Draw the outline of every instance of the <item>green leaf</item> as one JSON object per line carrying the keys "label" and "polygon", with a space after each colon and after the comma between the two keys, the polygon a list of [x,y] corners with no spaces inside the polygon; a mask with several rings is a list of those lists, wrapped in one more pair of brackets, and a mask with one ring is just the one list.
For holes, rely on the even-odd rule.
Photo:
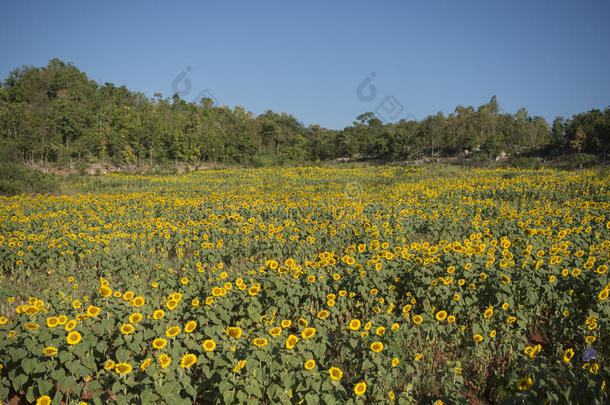
{"label": "green leaf", "polygon": [[140,398],[142,404],[157,404],[160,398],[155,392],[150,389],[146,389],[141,393]]}
{"label": "green leaf", "polygon": [[52,403],[54,405],[59,405],[62,403],[63,395],[58,389],[55,394],[53,398]]}
{"label": "green leaf", "polygon": [[305,396],[305,400],[306,404],[311,405],[315,405],[319,404],[320,398],[316,395],[312,393],[307,393]]}
{"label": "green leaf", "polygon": [[53,387],[53,383],[45,379],[39,378],[41,379],[36,379],[35,381],[38,391],[39,396],[41,396],[49,394],[49,393]]}
{"label": "green leaf", "polygon": [[332,391],[333,389],[333,387],[330,381],[331,380],[325,380],[322,384],[322,388],[321,386],[322,391]]}
{"label": "green leaf", "polygon": [[71,362],[66,365],[66,367],[70,370],[71,374],[77,378],[83,378],[89,375],[87,368],[76,362]]}
{"label": "green leaf", "polygon": [[44,362],[36,362],[33,373],[38,374],[44,373],[46,369],[46,366]]}
{"label": "green leaf", "polygon": [[50,374],[51,378],[56,381],[58,381],[63,378],[64,378],[65,374],[65,370],[63,368],[59,368],[55,370],[53,370]]}
{"label": "green leaf", "polygon": [[115,381],[111,387],[111,392],[115,394],[119,393],[122,389],[123,387],[120,381]]}
{"label": "green leaf", "polygon": [[108,347],[108,344],[104,341],[100,341],[94,345],[95,351],[100,354],[104,354],[106,351]]}
{"label": "green leaf", "polygon": [[129,399],[127,396],[122,394],[118,394],[117,396],[116,394],[116,403],[120,405],[129,405],[130,403]]}
{"label": "green leaf", "polygon": [[116,352],[116,358],[117,362],[127,362],[130,353],[128,350],[121,348],[119,348]]}
{"label": "green leaf", "polygon": [[36,364],[36,362],[34,359],[30,358],[26,358],[22,360],[21,365],[26,374],[31,374]]}
{"label": "green leaf", "polygon": [[374,365],[369,359],[365,359],[362,364],[362,368],[363,370],[367,370],[373,368],[374,366]]}
{"label": "green leaf", "polygon": [[71,387],[71,391],[78,397],[80,397],[83,389],[83,382],[75,384],[72,386]]}
{"label": "green leaf", "polygon": [[78,344],[80,345],[75,345],[75,346],[71,348],[72,353],[78,358],[82,358],[84,356],[88,349],[86,345],[82,344]]}
{"label": "green leaf", "polygon": [[259,385],[255,383],[248,385],[245,388],[246,392],[250,395],[254,395],[255,397],[260,398],[262,397],[262,393],[261,389]]}
{"label": "green leaf", "polygon": [[135,352],[139,351],[140,347],[139,343],[134,340],[129,342],[128,341],[127,346],[128,348]]}
{"label": "green leaf", "polygon": [[81,360],[82,365],[88,369],[89,371],[94,372],[97,368],[95,361],[95,358],[92,356],[87,356]]}
{"label": "green leaf", "polygon": [[14,389],[18,392],[28,379],[28,376],[24,374],[19,374],[17,375],[16,375],[12,382],[13,384]]}
{"label": "green leaf", "polygon": [[222,391],[223,399],[226,405],[227,404],[231,404],[234,402],[235,392],[234,390],[224,390],[226,391]]}
{"label": "green leaf", "polygon": [[102,389],[102,385],[97,381],[95,380],[93,380],[89,382],[87,386],[87,391],[90,392],[94,392],[98,391]]}
{"label": "green leaf", "polygon": [[154,337],[156,334],[155,330],[152,328],[148,328],[144,330],[144,340],[148,340],[147,341]]}
{"label": "green leaf", "polygon": [[236,396],[239,402],[241,403],[246,402],[248,398],[246,393],[242,391],[238,391],[236,394]]}
{"label": "green leaf", "polygon": [[333,396],[329,394],[324,394],[322,397],[324,401],[325,404],[330,405],[336,404],[340,402]]}
{"label": "green leaf", "polygon": [[17,361],[27,356],[29,354],[28,353],[25,349],[21,348],[12,348],[14,349],[10,350],[9,355],[14,361]]}
{"label": "green leaf", "polygon": [[247,310],[249,318],[253,323],[258,323],[260,319],[261,315],[259,311],[257,311],[254,307],[250,306],[249,306]]}
{"label": "green leaf", "polygon": [[58,353],[58,357],[60,361],[60,363],[64,364],[68,363],[72,359],[72,355],[70,352],[66,351],[61,351]]}
{"label": "green leaf", "polygon": [[26,399],[31,403],[35,402],[36,396],[34,392],[34,386],[30,386],[27,391],[26,394]]}
{"label": "green leaf", "polygon": [[57,381],[62,391],[67,391],[74,384],[76,380],[74,377],[70,376],[66,376],[61,379]]}

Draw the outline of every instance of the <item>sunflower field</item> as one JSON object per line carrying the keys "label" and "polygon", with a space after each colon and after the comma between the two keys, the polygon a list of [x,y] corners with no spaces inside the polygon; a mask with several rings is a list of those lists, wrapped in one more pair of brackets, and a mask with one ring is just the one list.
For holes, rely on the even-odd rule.
{"label": "sunflower field", "polygon": [[209,170],[179,175],[111,175],[84,177],[64,195],[21,195],[0,200],[0,401],[45,404],[115,403],[229,404],[486,403],[604,404],[609,400],[610,312],[608,262],[610,255],[610,192],[608,180],[593,173],[549,170],[365,167],[339,168],[294,168]]}

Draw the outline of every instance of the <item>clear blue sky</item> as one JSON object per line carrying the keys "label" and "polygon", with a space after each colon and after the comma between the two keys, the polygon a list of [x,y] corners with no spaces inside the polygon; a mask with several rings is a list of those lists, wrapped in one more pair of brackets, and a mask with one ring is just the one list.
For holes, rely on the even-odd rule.
{"label": "clear blue sky", "polygon": [[[0,53],[0,78],[5,79],[10,71],[21,65],[43,66],[53,57],[73,63],[92,79],[111,82],[151,96],[156,92],[172,96],[172,82],[183,70],[193,89],[182,97],[188,101],[207,88],[221,105],[240,106],[259,114],[268,109],[291,113],[306,125],[314,123],[337,130],[351,123],[361,112],[374,111],[389,95],[404,108],[392,122],[411,114],[419,120],[429,114],[453,112],[457,105],[482,105],[495,93],[503,111],[512,113],[524,106],[533,115],[543,115],[547,120],[610,105],[610,23],[610,1],[440,1],[331,1],[187,2],[121,1],[91,2],[81,1],[5,1],[0,4]],[[357,97],[357,86],[374,71],[375,97],[368,102]],[[187,87],[184,81],[173,87],[183,92]]]}

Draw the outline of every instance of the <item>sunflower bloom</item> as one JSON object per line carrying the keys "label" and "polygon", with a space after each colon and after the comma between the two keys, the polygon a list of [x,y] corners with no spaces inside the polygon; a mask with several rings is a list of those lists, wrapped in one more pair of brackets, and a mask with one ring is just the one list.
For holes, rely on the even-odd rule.
{"label": "sunflower bloom", "polygon": [[115,371],[119,374],[128,374],[132,371],[132,367],[130,364],[126,363],[117,363],[115,366]]}
{"label": "sunflower bloom", "polygon": [[157,338],[153,340],[152,345],[154,348],[159,350],[160,349],[164,348],[167,344],[167,340],[163,338]]}
{"label": "sunflower bloom", "polygon": [[197,357],[196,355],[191,353],[186,353],[182,358],[180,363],[180,367],[183,368],[189,368],[194,365],[197,361]]}
{"label": "sunflower bloom", "polygon": [[355,395],[359,396],[363,395],[366,391],[366,387],[367,387],[365,382],[361,382],[357,384],[356,384],[354,388],[354,391]]}
{"label": "sunflower bloom", "polygon": [[316,332],[316,329],[314,328],[307,328],[303,330],[301,334],[303,339],[308,339],[314,336]]}
{"label": "sunflower bloom", "polygon": [[297,336],[293,335],[289,335],[286,340],[285,345],[285,346],[287,349],[291,349],[295,346],[298,341],[299,340]]}
{"label": "sunflower bloom", "polygon": [[162,355],[159,355],[158,359],[160,363],[162,368],[164,368],[168,367],[172,360],[171,359],[171,358],[164,353],[160,354]]}
{"label": "sunflower bloom", "polygon": [[78,343],[82,340],[82,337],[80,333],[76,331],[73,331],[69,333],[66,338],[67,343],[71,345],[74,345]]}
{"label": "sunflower bloom", "polygon": [[133,324],[138,323],[143,319],[143,317],[141,313],[134,313],[129,316],[129,322]]}
{"label": "sunflower bloom", "polygon": [[253,343],[255,346],[262,347],[266,346],[268,343],[268,339],[264,338],[255,338],[254,340],[253,338]]}
{"label": "sunflower bloom", "polygon": [[127,335],[132,334],[135,330],[134,326],[130,324],[123,324],[120,329],[121,333],[125,335]]}
{"label": "sunflower bloom", "polygon": [[139,296],[136,296],[131,302],[131,303],[134,307],[138,308],[143,306],[145,302],[145,300],[143,297]]}
{"label": "sunflower bloom", "polygon": [[180,332],[181,331],[180,327],[176,326],[172,326],[166,330],[166,336],[171,338],[177,336]]}
{"label": "sunflower bloom", "polygon": [[331,379],[337,381],[341,380],[343,374],[342,370],[336,367],[331,367],[328,371]]}
{"label": "sunflower bloom", "polygon": [[247,361],[245,360],[241,360],[232,370],[234,373],[239,372],[245,367]]}
{"label": "sunflower bloom", "polygon": [[40,397],[39,397],[36,402],[36,405],[50,405],[51,403],[51,399],[49,396],[45,395]]}
{"label": "sunflower bloom", "polygon": [[141,363],[140,368],[143,372],[144,371],[150,366],[151,362],[151,358],[147,358]]}
{"label": "sunflower bloom", "polygon": [[93,317],[97,316],[100,312],[100,308],[96,306],[90,305],[87,309],[87,311],[86,312],[89,317]]}
{"label": "sunflower bloom", "polygon": [[209,339],[206,339],[202,344],[203,349],[208,352],[212,352],[216,348],[216,344],[213,340]]}
{"label": "sunflower bloom", "polygon": [[383,349],[383,343],[379,341],[375,341],[377,342],[373,342],[370,346],[370,348],[373,352],[378,353],[382,351]]}
{"label": "sunflower bloom", "polygon": [[242,332],[241,328],[237,327],[228,327],[226,331],[227,335],[233,338],[239,338],[242,336]]}
{"label": "sunflower bloom", "polygon": [[533,384],[533,382],[531,378],[522,378],[518,380],[517,385],[518,390],[526,390],[532,386]]}
{"label": "sunflower bloom", "polygon": [[58,351],[57,348],[49,346],[50,347],[45,347],[43,350],[43,354],[47,355],[48,356],[52,356],[56,355]]}
{"label": "sunflower bloom", "polygon": [[47,327],[52,328],[56,327],[58,324],[58,319],[55,317],[49,317],[46,319]]}
{"label": "sunflower bloom", "polygon": [[77,325],[77,324],[76,320],[72,319],[73,320],[68,321],[65,326],[64,329],[68,332],[73,330]]}
{"label": "sunflower bloom", "polygon": [[190,321],[185,325],[184,330],[187,333],[192,333],[195,329],[197,325],[198,324],[194,321]]}

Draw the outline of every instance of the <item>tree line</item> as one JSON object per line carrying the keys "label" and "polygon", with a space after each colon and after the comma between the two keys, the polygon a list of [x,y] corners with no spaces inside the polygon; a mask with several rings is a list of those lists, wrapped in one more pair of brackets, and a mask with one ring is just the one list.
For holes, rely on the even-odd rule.
{"label": "tree line", "polygon": [[371,112],[362,113],[352,125],[340,130],[327,129],[317,125],[305,126],[290,114],[268,111],[257,116],[240,107],[215,106],[211,98],[203,98],[197,103],[184,101],[176,94],[167,99],[157,92],[152,98],[111,83],[98,84],[72,64],[54,58],[44,67],[24,66],[13,71],[0,85],[0,156],[4,160],[27,162],[107,161],[118,165],[147,163],[154,164],[173,160],[187,162],[218,162],[248,164],[269,164],[285,161],[318,161],[357,155],[383,160],[405,160],[459,154],[469,150],[492,160],[500,153],[515,154],[539,153],[553,155],[570,153],[606,161],[610,142],[610,107],[583,112],[567,119],[558,117],[550,124],[541,116],[531,116],[524,107],[514,114],[501,113],[495,96],[479,108],[459,106],[447,116],[440,112],[418,121],[404,119],[394,123],[384,123]]}

